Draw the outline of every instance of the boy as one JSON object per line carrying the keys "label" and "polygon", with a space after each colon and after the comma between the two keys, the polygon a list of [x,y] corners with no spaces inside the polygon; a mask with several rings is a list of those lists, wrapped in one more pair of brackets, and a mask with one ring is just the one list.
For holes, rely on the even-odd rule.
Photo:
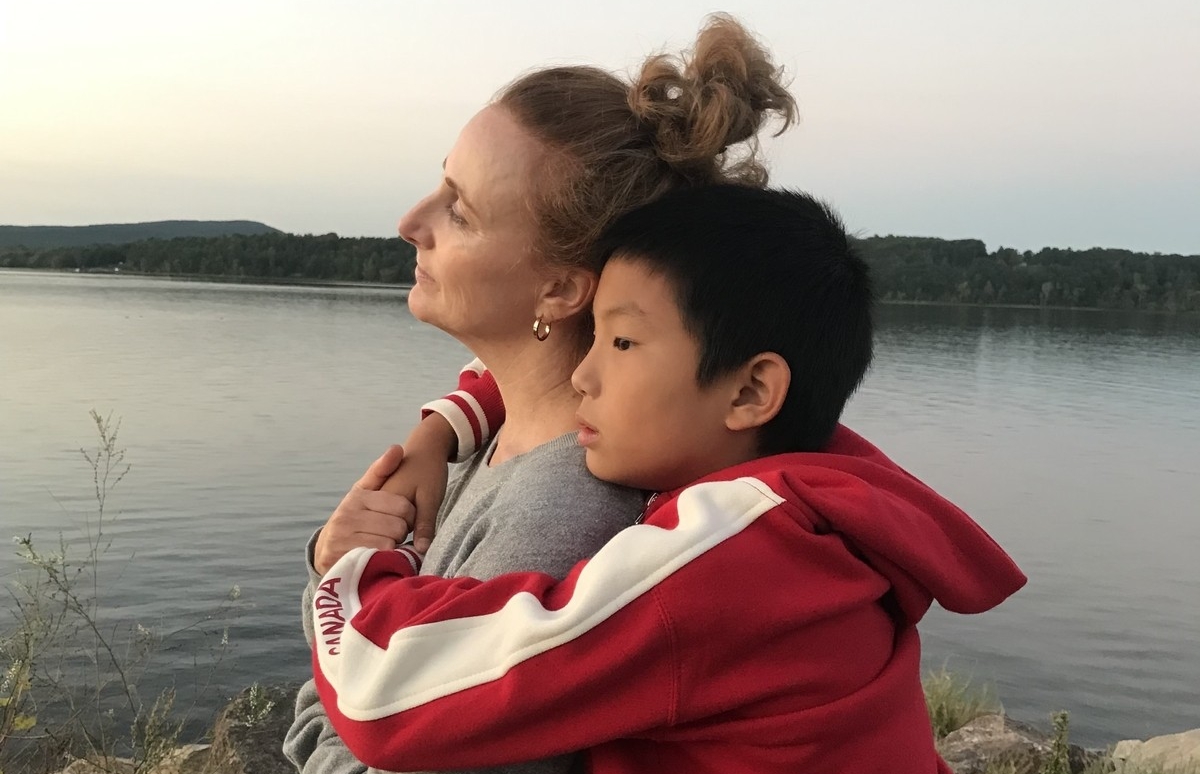
{"label": "boy", "polygon": [[837,422],[870,363],[872,330],[870,281],[834,213],[804,194],[719,186],[672,194],[621,218],[600,242],[607,261],[595,299],[596,339],[572,380],[581,397],[579,439],[598,478],[657,492],[638,524],[620,533],[561,582],[537,573],[514,573],[486,581],[415,576],[421,557],[410,549],[350,551],[325,575],[312,605],[318,628],[313,662],[323,703],[344,743],[366,764],[392,770],[465,768],[534,759],[588,747],[592,772],[948,772],[936,754],[920,684],[917,622],[934,599],[955,612],[982,612],[1014,593],[1026,580],[1012,562],[974,522]]}

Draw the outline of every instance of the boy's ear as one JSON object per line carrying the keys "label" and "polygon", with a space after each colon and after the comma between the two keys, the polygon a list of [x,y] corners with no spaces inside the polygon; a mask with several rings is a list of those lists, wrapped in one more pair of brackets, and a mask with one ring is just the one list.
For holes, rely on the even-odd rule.
{"label": "boy's ear", "polygon": [[598,277],[594,272],[581,268],[569,268],[553,272],[543,285],[536,307],[536,314],[544,316],[547,322],[557,322],[574,316],[588,309],[593,299],[598,283]]}
{"label": "boy's ear", "polygon": [[785,401],[791,380],[790,368],[784,358],[773,352],[765,352],[754,356],[738,370],[734,386],[736,393],[727,413],[725,425],[731,431],[751,430],[765,425],[779,413]]}

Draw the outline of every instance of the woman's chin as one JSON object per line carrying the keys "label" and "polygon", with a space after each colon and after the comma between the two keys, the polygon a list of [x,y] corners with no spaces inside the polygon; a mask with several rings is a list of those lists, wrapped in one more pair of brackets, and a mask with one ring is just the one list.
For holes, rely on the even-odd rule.
{"label": "woman's chin", "polygon": [[411,288],[407,297],[407,302],[408,308],[413,317],[422,323],[433,324],[434,322],[430,314],[430,305],[425,292],[419,284]]}
{"label": "woman's chin", "polygon": [[447,326],[447,316],[439,310],[437,304],[425,294],[417,293],[415,287],[408,297],[408,306],[411,316],[419,322],[429,325],[457,338],[455,331],[455,326]]}

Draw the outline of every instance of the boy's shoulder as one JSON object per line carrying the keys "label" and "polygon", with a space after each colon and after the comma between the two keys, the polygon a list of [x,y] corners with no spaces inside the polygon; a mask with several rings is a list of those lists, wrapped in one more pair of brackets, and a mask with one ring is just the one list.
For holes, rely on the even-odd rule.
{"label": "boy's shoulder", "polygon": [[768,511],[787,504],[788,489],[780,485],[775,458],[762,458],[717,471],[678,489],[653,495],[650,499],[645,514],[646,523],[675,530],[685,522],[706,524],[711,528],[718,523],[745,519],[751,522]]}
{"label": "boy's shoulder", "polygon": [[769,475],[773,471],[784,472],[801,468],[824,468],[854,470],[864,470],[872,467],[899,470],[899,466],[874,444],[844,425],[838,424],[827,442],[818,452],[789,452],[758,457],[712,473],[698,480],[689,486],[711,480],[729,480],[747,475]]}
{"label": "boy's shoulder", "polygon": [[646,518],[666,507],[657,520],[674,522],[680,509],[687,515],[697,509],[734,518],[749,512],[761,514],[774,509],[790,521],[797,521],[816,531],[837,530],[836,522],[848,519],[855,521],[872,518],[872,507],[880,498],[909,500],[926,492],[936,500],[937,495],[891,460],[872,444],[840,424],[829,443],[821,452],[796,452],[760,457],[712,473],[679,489],[655,496]]}
{"label": "boy's shoulder", "polygon": [[787,489],[792,481],[808,478],[813,485],[834,478],[856,477],[868,485],[881,474],[897,474],[912,479],[907,473],[871,443],[843,425],[839,425],[828,444],[819,452],[793,452],[759,457],[712,473],[669,494],[675,496],[695,487],[718,482],[732,482],[742,479],[760,482],[773,489],[777,486]]}
{"label": "boy's shoulder", "polygon": [[647,521],[661,527],[699,533],[713,546],[745,530],[770,543],[794,545],[798,565],[811,560],[812,537],[836,536],[828,543],[889,581],[907,621],[918,621],[933,598],[954,612],[981,612],[992,607],[1024,585],[1025,576],[990,536],[962,510],[899,466],[868,442],[840,425],[831,442],[819,453],[792,453],[755,459],[715,473],[680,490]]}

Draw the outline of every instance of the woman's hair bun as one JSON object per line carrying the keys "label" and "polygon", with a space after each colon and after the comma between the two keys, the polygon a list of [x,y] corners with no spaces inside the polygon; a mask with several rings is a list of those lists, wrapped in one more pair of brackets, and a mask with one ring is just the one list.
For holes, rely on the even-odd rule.
{"label": "woman's hair bun", "polygon": [[[661,159],[697,182],[733,181],[759,185],[766,183],[766,170],[757,159],[757,136],[772,115],[783,121],[776,134],[786,130],[797,118],[797,107],[783,80],[783,71],[773,63],[768,52],[741,24],[726,14],[713,14],[700,31],[692,50],[679,57],[661,54],[648,58],[629,93],[629,107],[648,133]],[[744,142],[748,147],[741,155],[727,153],[729,148]]]}

